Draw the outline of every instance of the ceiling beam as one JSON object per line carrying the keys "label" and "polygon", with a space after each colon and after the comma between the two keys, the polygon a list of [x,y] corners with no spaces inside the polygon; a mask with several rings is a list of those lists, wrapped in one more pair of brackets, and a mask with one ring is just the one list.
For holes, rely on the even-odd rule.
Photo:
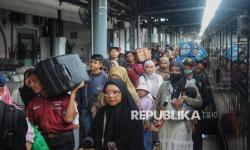
{"label": "ceiling beam", "polygon": [[201,22],[195,22],[197,23],[192,23],[178,24],[171,24],[167,25],[167,24],[165,25],[171,27],[184,26],[192,26],[201,25]]}
{"label": "ceiling beam", "polygon": [[168,2],[167,4],[159,6],[152,6],[148,9],[150,10],[161,9],[169,9],[169,7],[177,7],[185,5],[190,5],[197,4],[199,2],[203,2],[200,0],[192,0],[194,1],[189,1],[181,2],[177,3],[179,2]]}
{"label": "ceiling beam", "polygon": [[203,10],[205,7],[192,7],[188,8],[180,8],[174,9],[164,10],[156,11],[144,12],[141,14],[148,15],[160,14],[171,13],[179,12],[194,11]]}
{"label": "ceiling beam", "polygon": [[122,8],[123,8],[131,12],[132,12],[132,8],[121,2],[117,0],[109,0],[109,2],[111,2],[121,7]]}
{"label": "ceiling beam", "polygon": [[60,0],[58,1],[65,2],[75,5],[80,6],[87,6],[88,5],[88,1],[86,0]]}

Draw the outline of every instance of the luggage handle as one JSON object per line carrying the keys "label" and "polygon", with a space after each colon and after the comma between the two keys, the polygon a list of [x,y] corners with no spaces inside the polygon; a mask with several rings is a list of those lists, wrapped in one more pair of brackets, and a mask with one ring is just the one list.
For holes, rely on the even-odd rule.
{"label": "luggage handle", "polygon": [[68,81],[71,81],[72,77],[69,70],[68,69],[64,63],[63,65],[59,65],[61,66],[59,67],[61,71],[64,75],[65,79],[66,77]]}

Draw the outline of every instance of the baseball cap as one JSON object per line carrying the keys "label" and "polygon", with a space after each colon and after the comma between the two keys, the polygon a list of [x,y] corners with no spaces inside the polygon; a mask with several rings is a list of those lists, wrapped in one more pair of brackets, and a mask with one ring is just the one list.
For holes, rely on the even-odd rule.
{"label": "baseball cap", "polygon": [[188,65],[193,67],[194,66],[194,62],[193,62],[192,58],[185,58],[183,62],[183,65]]}

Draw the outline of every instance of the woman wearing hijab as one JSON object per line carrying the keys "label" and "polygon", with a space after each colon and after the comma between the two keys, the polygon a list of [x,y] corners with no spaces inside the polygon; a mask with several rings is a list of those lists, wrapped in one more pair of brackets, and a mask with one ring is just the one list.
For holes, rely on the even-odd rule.
{"label": "woman wearing hijab", "polygon": [[[120,66],[115,66],[110,69],[108,73],[109,79],[119,79],[125,82],[126,86],[127,87],[130,94],[132,98],[138,107],[139,109],[140,107],[140,98],[134,86],[130,80],[128,76],[127,71],[124,67]],[[95,118],[97,112],[102,106],[106,105],[104,93],[101,93],[97,98],[98,100],[91,109],[93,119],[94,118]]]}
{"label": "woman wearing hijab", "polygon": [[105,102],[108,103],[100,109],[97,113],[96,117],[94,121],[93,129],[94,149],[97,150],[106,150],[110,149],[129,150],[144,150],[143,141],[143,124],[142,120],[131,120],[131,111],[139,111],[139,110],[125,84],[122,80],[118,79],[110,79],[104,87]]}
{"label": "woman wearing hijab", "polygon": [[124,67],[118,66],[111,68],[108,74],[109,78],[112,79],[120,79],[124,81],[126,85],[126,87],[127,87],[130,94],[137,105],[138,107],[140,104],[140,98],[136,91],[135,87],[134,86],[130,80],[128,76],[127,71]]}
{"label": "woman wearing hijab", "polygon": [[24,81],[23,86],[13,91],[12,95],[13,103],[20,108],[24,110],[25,108],[32,99],[35,98],[36,94],[33,91],[29,86],[29,81],[27,79],[27,75],[28,77],[30,73],[34,71],[35,70],[31,68],[31,69],[26,70],[24,73]]}
{"label": "woman wearing hijab", "polygon": [[158,92],[159,88],[161,85],[163,81],[163,78],[159,75],[155,73],[155,65],[153,61],[151,60],[147,60],[144,64],[144,72],[142,76],[140,76],[138,85],[141,85],[146,84],[147,86],[147,87],[151,93],[151,95],[155,98]]}
{"label": "woman wearing hijab", "polygon": [[[155,104],[154,104],[152,109],[157,111],[159,114],[161,110],[170,111],[176,113],[179,106],[179,105],[176,104],[181,102],[181,101],[186,103],[193,108],[198,108],[202,105],[202,101],[201,96],[197,94],[196,98],[192,98],[185,96],[177,95],[176,93],[177,89],[180,85],[179,82],[182,78],[180,70],[178,63],[174,62],[172,62],[170,66],[170,81],[164,81],[159,90],[155,100]],[[164,120],[164,122],[160,122],[159,138],[160,142],[160,150],[193,150],[192,132],[192,128],[193,129],[191,120]]]}
{"label": "woman wearing hijab", "polygon": [[159,67],[156,71],[157,74],[161,75],[164,81],[165,81],[169,80],[170,76],[169,71],[169,67],[170,63],[168,58],[166,57],[161,57],[160,59],[160,63]]}
{"label": "woman wearing hijab", "polygon": [[2,75],[4,74],[0,74],[0,100],[7,104],[12,105],[12,101],[9,90],[6,84],[7,84],[6,78]]}

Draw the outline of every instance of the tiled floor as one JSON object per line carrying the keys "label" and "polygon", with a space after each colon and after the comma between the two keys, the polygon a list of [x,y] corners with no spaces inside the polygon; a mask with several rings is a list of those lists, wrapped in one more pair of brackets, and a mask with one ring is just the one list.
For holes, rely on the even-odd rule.
{"label": "tiled floor", "polygon": [[[216,137],[216,136],[211,135],[209,136],[203,136],[203,150],[222,150],[217,142]],[[154,150],[160,150],[160,149],[155,147]]]}
{"label": "tiled floor", "polygon": [[203,136],[203,150],[221,150],[221,149],[216,138],[216,136],[211,135],[209,136]]}

